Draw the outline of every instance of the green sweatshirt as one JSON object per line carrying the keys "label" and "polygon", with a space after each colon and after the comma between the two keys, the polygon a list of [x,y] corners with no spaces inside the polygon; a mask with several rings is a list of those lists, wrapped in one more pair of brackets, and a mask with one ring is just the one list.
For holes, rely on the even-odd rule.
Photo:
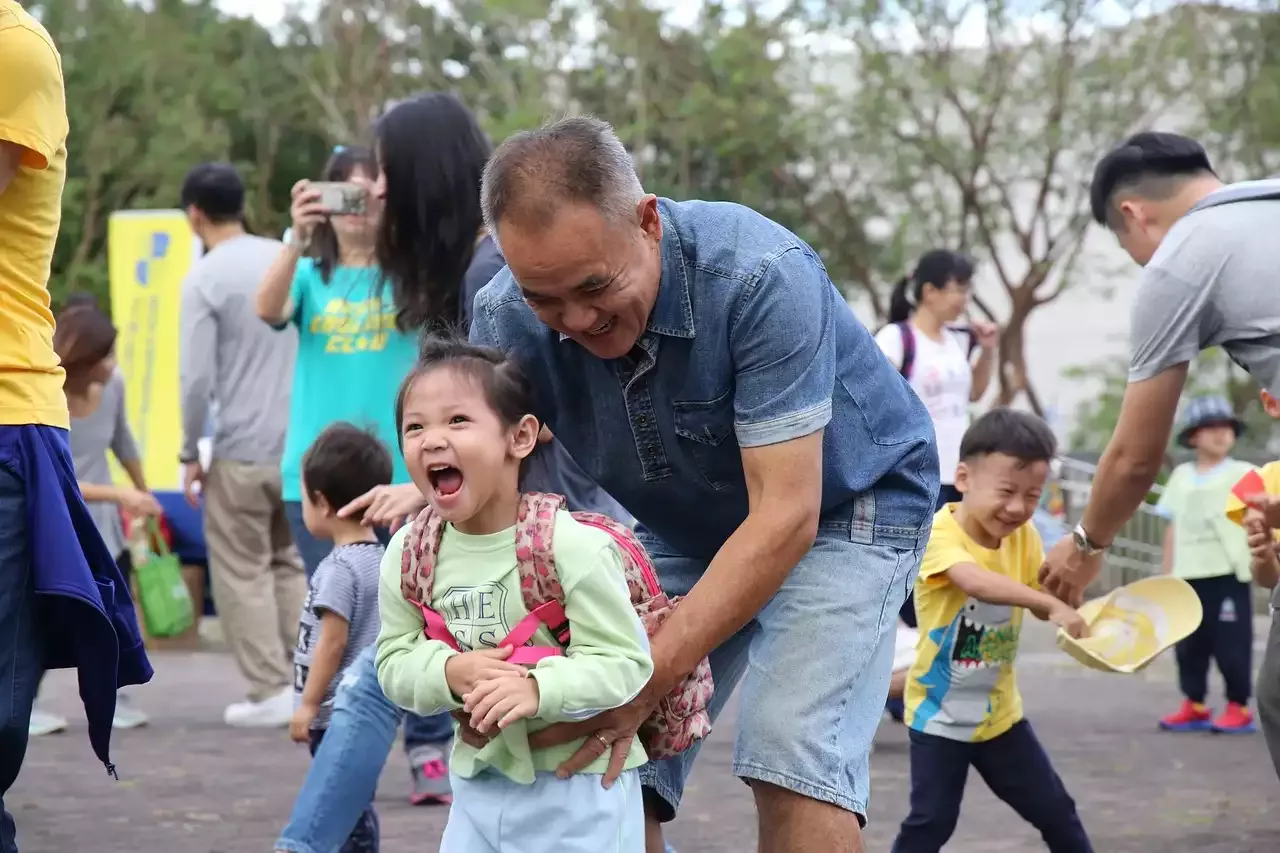
{"label": "green sweatshirt", "polygon": [[[532,784],[536,771],[553,771],[579,748],[583,740],[535,751],[529,750],[528,735],[555,722],[581,720],[630,702],[646,684],[653,671],[646,632],[630,601],[619,552],[609,533],[576,522],[568,512],[558,513],[553,540],[557,571],[565,596],[564,608],[571,627],[571,641],[563,657],[544,658],[532,670],[540,695],[537,718],[515,722],[478,751],[455,736],[450,769],[467,779],[490,767],[519,783]],[[466,535],[449,525],[445,528],[436,565],[431,607],[443,616],[462,649],[494,648],[527,614],[520,591],[514,527],[488,535]],[[422,715],[461,708],[462,702],[448,687],[444,672],[446,659],[457,653],[443,642],[427,639],[420,610],[402,596],[401,559],[407,527],[392,539],[382,562],[379,601],[381,624],[376,659],[379,684],[394,704]],[[636,768],[648,759],[637,742],[633,745],[625,768]],[[532,639],[536,646],[558,645],[544,625]],[[602,774],[607,766],[608,752],[582,772]]]}

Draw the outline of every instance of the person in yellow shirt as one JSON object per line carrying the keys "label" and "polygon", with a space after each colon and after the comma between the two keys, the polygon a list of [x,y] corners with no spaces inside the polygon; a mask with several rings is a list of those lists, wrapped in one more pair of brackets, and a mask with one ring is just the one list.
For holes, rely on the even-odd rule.
{"label": "person in yellow shirt", "polygon": [[[1246,475],[1233,489],[1227,501],[1226,514],[1229,519],[1245,527],[1251,554],[1250,570],[1254,582],[1264,588],[1273,590],[1270,601],[1271,623],[1262,661],[1257,674],[1255,691],[1259,720],[1276,772],[1280,777],[1280,621],[1275,615],[1280,605],[1280,559],[1276,556],[1280,544],[1280,531],[1276,524],[1276,509],[1280,507],[1280,461],[1273,461]],[[1273,418],[1280,418],[1280,401],[1263,389],[1261,395],[1263,409]]]}
{"label": "person in yellow shirt", "polygon": [[894,853],[936,853],[945,845],[957,825],[968,769],[972,764],[994,793],[1037,828],[1053,853],[1089,853],[1092,849],[1072,800],[1024,715],[1013,672],[1024,608],[1079,637],[1087,632],[1085,621],[1073,608],[1040,589],[1036,577],[1045,557],[1041,540],[1031,520],[1048,478],[1057,443],[1051,430],[1039,417],[998,407],[973,422],[962,439],[954,484],[963,498],[938,511],[914,590],[920,638],[905,690],[905,722],[909,729],[911,780],[910,811],[893,846]]}
{"label": "person in yellow shirt", "polygon": [[77,666],[91,744],[110,773],[109,744],[117,687],[146,682],[152,673],[142,645],[128,589],[79,492],[68,439],[69,415],[63,391],[64,374],[52,344],[54,324],[47,284],[59,225],[69,132],[60,56],[48,32],[14,0],[0,0],[0,223],[0,567],[0,625],[8,626],[0,640],[0,853],[17,853],[16,828],[2,801],[21,770],[29,734],[29,721],[40,674],[47,669]]}

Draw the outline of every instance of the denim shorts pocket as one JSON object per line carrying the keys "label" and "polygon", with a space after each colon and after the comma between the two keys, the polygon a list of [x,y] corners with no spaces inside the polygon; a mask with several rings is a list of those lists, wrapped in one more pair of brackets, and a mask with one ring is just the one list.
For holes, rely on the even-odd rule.
{"label": "denim shorts pocket", "polygon": [[717,489],[726,489],[743,478],[741,459],[736,443],[727,441],[733,433],[734,425],[733,394],[732,389],[709,401],[674,401],[673,406],[673,421],[676,435],[688,443],[682,442],[682,449],[689,453],[699,471],[708,484]]}

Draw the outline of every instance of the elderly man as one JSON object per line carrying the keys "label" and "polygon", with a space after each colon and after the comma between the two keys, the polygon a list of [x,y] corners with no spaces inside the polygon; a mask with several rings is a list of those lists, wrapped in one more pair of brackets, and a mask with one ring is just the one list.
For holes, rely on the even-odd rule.
{"label": "elderly man", "polygon": [[[859,851],[869,789],[867,755],[888,691],[897,611],[917,573],[939,484],[937,451],[928,414],[844,303],[814,251],[787,230],[746,208],[728,203],[673,202],[644,193],[627,152],[607,124],[577,116],[508,139],[490,158],[481,190],[485,217],[509,264],[475,299],[471,340],[511,351],[535,385],[540,417],[588,474],[633,514],[668,592],[688,596],[651,642],[656,674],[637,701],[583,723],[565,724],[539,733],[534,745],[594,734],[562,770],[577,769],[611,748],[615,777],[640,723],[678,680],[710,652],[716,687],[714,717],[740,680],[744,682],[733,770],[751,786],[759,815],[761,851]],[[649,851],[662,851],[661,823],[674,815],[697,750],[644,767]]]}
{"label": "elderly man", "polygon": [[[1114,232],[1120,245],[1144,268],[1132,310],[1130,371],[1116,431],[1101,459],[1081,524],[1049,552],[1041,575],[1047,589],[1075,604],[1099,571],[1104,552],[1149,491],[1160,468],[1190,363],[1202,349],[1220,345],[1269,392],[1280,395],[1280,290],[1275,287],[1275,272],[1280,265],[1280,181],[1258,181],[1224,187],[1213,171],[1204,149],[1196,141],[1174,134],[1149,132],[1136,134],[1097,163],[1091,191],[1094,218]],[[1258,685],[1260,714],[1276,766],[1280,773],[1280,632],[1274,623]]]}

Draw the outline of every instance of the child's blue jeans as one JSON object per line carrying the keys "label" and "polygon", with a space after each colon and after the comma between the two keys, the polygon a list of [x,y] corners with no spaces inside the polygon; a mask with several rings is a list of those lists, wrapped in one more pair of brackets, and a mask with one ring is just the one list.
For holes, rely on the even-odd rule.
{"label": "child's blue jeans", "polygon": [[942,849],[956,828],[970,764],[976,769],[993,793],[1039,830],[1051,853],[1092,853],[1092,847],[1076,811],[1075,805],[1028,722],[1022,719],[1007,732],[984,742],[965,742],[909,730],[911,782],[910,813],[903,823],[891,853],[936,853]]}

